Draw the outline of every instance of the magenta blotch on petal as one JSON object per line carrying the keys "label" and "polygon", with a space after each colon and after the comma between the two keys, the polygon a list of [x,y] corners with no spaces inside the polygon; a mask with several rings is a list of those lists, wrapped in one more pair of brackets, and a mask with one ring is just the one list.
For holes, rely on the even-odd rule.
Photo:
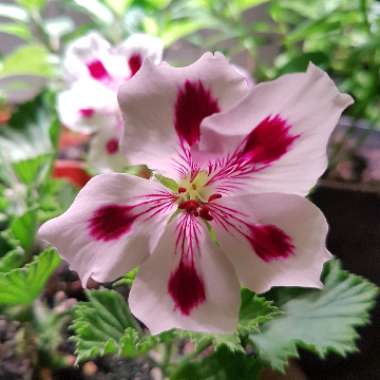
{"label": "magenta blotch on petal", "polygon": [[259,164],[269,164],[281,158],[289,149],[291,145],[300,135],[291,135],[289,131],[291,127],[286,120],[277,115],[273,117],[269,116],[263,120],[250,132],[245,140],[243,148],[241,153],[245,159],[249,159],[251,162]]}
{"label": "magenta blotch on petal", "polygon": [[94,115],[95,111],[93,108],[83,108],[79,110],[80,115],[85,118],[90,118]]}
{"label": "magenta blotch on petal", "polygon": [[172,274],[171,274],[168,285],[168,291],[174,302],[176,308],[178,308],[182,314],[189,315],[193,309],[204,302],[206,298],[204,285],[202,280],[198,274],[193,262],[187,263],[183,260],[181,260],[180,264]]}
{"label": "magenta blotch on petal", "polygon": [[137,216],[132,213],[132,207],[124,205],[110,204],[112,205],[107,205],[100,208],[95,211],[92,217],[89,221],[89,230],[92,237],[97,240],[106,241],[114,240],[129,232]]}
{"label": "magenta blotch on petal", "polygon": [[142,58],[140,54],[136,53],[134,54],[132,54],[130,58],[128,60],[128,65],[130,69],[131,73],[131,77],[132,77],[137,73],[140,68],[142,64]]}
{"label": "magenta blotch on petal", "polygon": [[90,74],[93,78],[97,80],[101,80],[108,79],[110,76],[103,63],[99,60],[95,60],[87,64],[88,69]]}
{"label": "magenta blotch on petal", "polygon": [[294,250],[295,248],[290,237],[283,231],[275,225],[250,225],[250,231],[251,235],[247,237],[256,254],[262,259],[267,262],[279,259],[285,259],[294,254]]}
{"label": "magenta blotch on petal", "polygon": [[175,129],[182,142],[185,141],[191,146],[199,142],[200,136],[200,124],[204,118],[220,111],[220,110],[217,100],[212,95],[209,89],[205,88],[201,81],[192,81],[186,80],[183,87],[178,91],[177,98],[175,105]]}
{"label": "magenta blotch on petal", "polygon": [[110,138],[106,143],[105,147],[108,154],[111,155],[116,154],[119,150],[119,141],[115,138]]}

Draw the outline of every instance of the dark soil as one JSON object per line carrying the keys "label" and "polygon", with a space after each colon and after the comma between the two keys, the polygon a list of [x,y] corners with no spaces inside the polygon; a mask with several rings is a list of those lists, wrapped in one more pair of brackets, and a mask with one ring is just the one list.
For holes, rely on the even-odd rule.
{"label": "dark soil", "polygon": [[[325,214],[330,225],[330,232],[328,238],[328,247],[332,253],[342,260],[344,267],[354,273],[365,277],[380,286],[380,191],[368,188],[364,189],[359,185],[331,184],[319,187],[312,197],[313,202],[317,204]],[[380,302],[372,313],[372,325],[365,327],[360,331],[359,352],[342,359],[335,355],[331,355],[325,360],[318,359],[313,355],[306,352],[302,353],[301,365],[310,380],[380,380]]]}

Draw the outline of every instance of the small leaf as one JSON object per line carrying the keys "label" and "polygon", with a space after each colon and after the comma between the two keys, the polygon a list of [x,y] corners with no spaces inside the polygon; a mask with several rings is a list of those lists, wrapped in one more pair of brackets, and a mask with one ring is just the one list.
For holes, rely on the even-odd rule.
{"label": "small leaf", "polygon": [[123,355],[129,357],[133,357],[150,348],[154,344],[158,343],[158,338],[141,337],[134,328],[135,322],[128,309],[126,302],[118,292],[110,290],[87,291],[89,302],[82,302],[77,305],[74,310],[74,318],[71,326],[74,332],[72,339],[75,342],[78,361],[81,361],[109,354]]}
{"label": "small leaf", "polygon": [[241,303],[238,330],[240,334],[245,334],[257,332],[259,331],[260,325],[270,321],[281,313],[279,309],[274,305],[272,301],[268,301],[263,297],[258,296],[249,290],[247,289],[242,289],[241,294]]}
{"label": "small leaf", "polygon": [[95,0],[74,0],[75,5],[76,4],[97,20],[105,24],[112,24],[114,20],[114,18],[111,11],[103,4],[99,1]]}
{"label": "small leaf", "polygon": [[190,331],[174,330],[175,335],[184,338],[189,339],[198,347],[212,345],[215,350],[221,347],[227,347],[230,351],[235,352],[245,352],[243,347],[241,343],[239,335],[237,333],[233,334],[215,334],[192,332]]}
{"label": "small leaf", "polygon": [[13,166],[15,172],[20,181],[27,185],[35,184],[39,184],[41,181],[41,177],[45,176],[46,172],[49,167],[51,157],[50,153],[45,155],[40,155],[36,157],[25,160],[19,161],[14,163]]}
{"label": "small leaf", "polygon": [[16,0],[17,2],[18,3],[25,8],[32,11],[35,10],[40,10],[45,5],[46,1],[47,0]]}
{"label": "small leaf", "polygon": [[32,303],[41,293],[48,279],[58,266],[60,263],[60,258],[52,248],[44,250],[40,255],[36,256],[31,263],[22,268],[18,268],[6,273],[0,273],[0,304],[16,305],[19,304],[24,305]]}
{"label": "small leaf", "polygon": [[298,348],[302,347],[310,350],[323,358],[330,352],[334,352],[342,356],[356,351],[355,343],[358,337],[355,328],[367,324],[369,320],[369,312],[374,304],[378,291],[377,287],[363,278],[342,270],[339,261],[335,260],[327,263],[324,279],[325,287],[321,290],[305,290],[281,289],[281,292],[291,292],[292,297],[282,297],[285,301],[281,308],[284,314],[264,325],[261,333],[251,334],[249,338],[257,349],[261,359],[265,360],[275,369],[283,371],[289,358],[298,356]]}
{"label": "small leaf", "polygon": [[16,248],[10,251],[0,258],[0,272],[2,273],[11,271],[11,270],[19,267],[23,262],[25,258],[25,255],[23,249],[19,247]]}
{"label": "small leaf", "polygon": [[10,226],[10,231],[12,235],[19,243],[24,250],[28,251],[31,247],[34,241],[37,228],[37,224],[36,215],[34,210],[30,210],[25,213],[20,217],[15,218],[12,222]]}
{"label": "small leaf", "polygon": [[12,35],[25,40],[30,40],[32,36],[31,32],[28,26],[25,24],[18,22],[13,22],[11,23],[0,23],[0,32]]}
{"label": "small leaf", "polygon": [[157,174],[155,174],[155,178],[164,186],[169,189],[175,192],[177,192],[179,187],[177,183],[177,182],[170,178]]}
{"label": "small leaf", "polygon": [[32,74],[49,77],[53,74],[53,68],[49,59],[49,53],[44,46],[37,44],[30,44],[18,48],[3,60],[0,69],[0,76],[16,75],[23,74]]}
{"label": "small leaf", "polygon": [[173,372],[170,377],[171,380],[229,380],[233,379],[240,380],[259,380],[262,366],[258,359],[253,356],[240,352],[231,352],[225,347],[219,349],[210,355],[197,362],[186,362],[182,365],[178,366]]}
{"label": "small leaf", "polygon": [[131,4],[133,0],[104,0],[108,7],[112,9],[117,15],[122,16],[123,16],[127,9]]}

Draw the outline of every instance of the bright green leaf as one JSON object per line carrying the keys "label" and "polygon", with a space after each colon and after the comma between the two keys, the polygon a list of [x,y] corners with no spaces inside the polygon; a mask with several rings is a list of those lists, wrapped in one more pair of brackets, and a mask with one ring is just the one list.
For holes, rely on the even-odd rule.
{"label": "bright green leaf", "polygon": [[248,289],[242,289],[241,294],[241,304],[238,330],[240,334],[245,334],[258,332],[261,325],[271,320],[277,316],[281,313],[279,309],[274,305],[272,301],[267,301],[264,297],[260,297],[256,295]]}
{"label": "bright green leaf", "polygon": [[0,66],[0,76],[27,74],[32,74],[50,77],[54,71],[51,63],[49,59],[49,53],[46,48],[38,44],[30,44],[18,48],[3,60]]}
{"label": "bright green leaf", "polygon": [[178,190],[178,186],[177,182],[170,178],[157,174],[155,174],[155,178],[164,186],[169,189],[175,192],[179,191]]}
{"label": "bright green leaf", "polygon": [[177,22],[172,21],[165,26],[165,27],[160,29],[160,37],[164,43],[165,46],[169,46],[173,44],[177,40],[185,37],[199,30],[204,27],[206,27],[205,23],[194,20],[182,20]]}
{"label": "bright green leaf", "polygon": [[20,217],[15,218],[12,222],[10,226],[10,230],[13,236],[20,244],[23,249],[27,251],[32,247],[37,229],[37,224],[36,215],[35,211],[28,211]]}
{"label": "bright green leaf", "polygon": [[226,347],[232,352],[245,352],[240,340],[238,333],[230,334],[218,334],[200,333],[188,331],[174,330],[173,333],[181,337],[189,339],[198,347],[212,345],[215,350],[219,349],[221,347]]}
{"label": "bright green leaf", "polygon": [[0,304],[17,305],[23,305],[32,303],[41,293],[47,281],[60,263],[60,259],[55,250],[50,248],[43,251],[40,255],[36,256],[31,263],[22,268],[18,268],[6,273],[0,273]]}
{"label": "bright green leaf", "polygon": [[36,10],[40,10],[45,4],[47,0],[16,0],[17,2],[18,3],[25,8],[31,11]]}
{"label": "bright green leaf", "polygon": [[[323,358],[330,352],[334,352],[342,356],[356,351],[355,343],[358,337],[355,328],[369,323],[369,312],[374,304],[378,291],[377,287],[368,281],[358,276],[342,270],[339,261],[335,260],[327,264],[324,282],[325,286],[322,290],[308,290],[299,291],[293,297],[289,297],[281,307],[284,314],[264,325],[261,333],[250,335],[250,340],[257,349],[261,359],[265,360],[275,369],[283,371],[289,358],[298,356],[298,348],[302,347],[311,350]],[[293,290],[282,289],[283,292],[293,292]]]}
{"label": "bright green leaf", "polygon": [[114,12],[120,16],[122,16],[126,11],[132,2],[132,0],[104,0],[104,1]]}
{"label": "bright green leaf", "polygon": [[269,2],[269,0],[235,0],[235,2],[240,11],[244,11],[250,8],[252,8],[264,3]]}
{"label": "bright green leaf", "polygon": [[32,36],[31,32],[28,26],[22,23],[19,23],[15,22],[13,23],[0,23],[0,32],[12,35],[25,40],[30,40]]}
{"label": "bright green leaf", "polygon": [[45,174],[51,159],[51,155],[42,155],[29,159],[16,162],[13,165],[14,170],[18,178],[25,184],[29,185],[35,183],[40,183],[39,178]]}
{"label": "bright green leaf", "polygon": [[76,343],[76,353],[79,362],[85,360],[108,354],[114,354],[132,357],[148,350],[154,345],[158,343],[158,339],[149,337],[141,337],[134,328],[135,322],[128,309],[126,302],[118,292],[110,290],[87,291],[89,301],[79,303],[74,310],[74,318],[71,326],[74,331],[73,341]]}
{"label": "bright green leaf", "polygon": [[0,273],[8,272],[14,269],[19,267],[23,262],[25,258],[24,250],[20,247],[18,247],[10,251],[0,258]]}
{"label": "bright green leaf", "polygon": [[260,372],[262,367],[259,361],[252,355],[240,352],[232,352],[224,347],[219,349],[215,352],[199,361],[186,362],[182,365],[179,365],[173,372],[170,377],[171,380],[240,380],[260,380]]}
{"label": "bright green leaf", "polygon": [[74,0],[75,4],[76,4],[86,11],[86,12],[99,21],[105,24],[112,24],[114,20],[114,18],[112,12],[103,4],[99,1],[95,0]]}

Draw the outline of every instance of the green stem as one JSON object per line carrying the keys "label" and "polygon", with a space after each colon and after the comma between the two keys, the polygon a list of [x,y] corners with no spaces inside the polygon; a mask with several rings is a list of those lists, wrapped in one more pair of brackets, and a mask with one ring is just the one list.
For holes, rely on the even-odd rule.
{"label": "green stem", "polygon": [[186,356],[181,360],[173,365],[173,371],[171,371],[170,375],[174,377],[176,377],[182,370],[184,368],[191,362],[194,360],[211,346],[212,342],[212,339],[208,339],[203,342],[199,344],[195,350]]}
{"label": "green stem", "polygon": [[173,343],[171,342],[166,342],[164,346],[165,351],[164,352],[164,356],[162,364],[163,367],[166,368],[169,366],[171,357],[172,355]]}

